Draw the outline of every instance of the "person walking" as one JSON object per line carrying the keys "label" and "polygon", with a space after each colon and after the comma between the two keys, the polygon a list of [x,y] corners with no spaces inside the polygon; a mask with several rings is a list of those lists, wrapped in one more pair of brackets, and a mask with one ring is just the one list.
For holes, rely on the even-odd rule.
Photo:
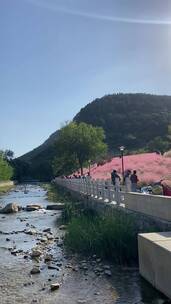
{"label": "person walking", "polygon": [[119,175],[118,175],[116,170],[113,170],[111,174],[111,179],[114,186],[114,188],[118,188],[119,187],[120,189],[120,183],[121,179]]}
{"label": "person walking", "polygon": [[124,179],[125,184],[126,192],[131,192],[131,181],[130,177],[131,175],[131,171],[129,170],[127,170],[125,174]]}
{"label": "person walking", "polygon": [[120,176],[118,175],[116,170],[113,170],[111,174],[111,179],[114,186],[115,194],[115,198],[118,205],[119,205],[120,201],[120,193],[119,193],[121,190],[120,182],[121,180]]}
{"label": "person walking", "polygon": [[137,174],[135,169],[130,177],[131,183],[131,191],[133,192],[137,192],[137,184],[139,180],[138,179]]}

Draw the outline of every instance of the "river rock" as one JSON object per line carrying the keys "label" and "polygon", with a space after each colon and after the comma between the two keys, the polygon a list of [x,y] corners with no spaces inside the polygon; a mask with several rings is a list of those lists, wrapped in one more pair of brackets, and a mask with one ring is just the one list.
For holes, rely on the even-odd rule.
{"label": "river rock", "polygon": [[53,257],[53,255],[51,254],[46,254],[44,259],[46,263],[47,262],[52,261]]}
{"label": "river rock", "polygon": [[47,228],[42,231],[45,232],[50,233],[51,232],[51,228]]}
{"label": "river rock", "polygon": [[61,225],[59,228],[59,230],[66,230],[67,229],[67,225]]}
{"label": "river rock", "polygon": [[36,211],[43,208],[42,207],[41,205],[34,204],[30,204],[32,205],[27,205],[25,209],[27,211]]}
{"label": "river rock", "polygon": [[34,266],[30,272],[32,274],[36,274],[40,273],[40,268],[38,266]]}
{"label": "river rock", "polygon": [[7,213],[5,214],[11,213],[15,213],[19,211],[19,206],[15,203],[10,203],[8,204],[3,208],[0,210],[0,213]]}
{"label": "river rock", "polygon": [[54,270],[54,269],[59,271],[59,268],[56,266],[52,264],[50,264],[49,266],[48,264],[48,269],[50,269]]}
{"label": "river rock", "polygon": [[102,267],[106,270],[110,270],[110,266],[109,265],[105,265]]}
{"label": "river rock", "polygon": [[61,203],[57,203],[52,205],[47,205],[46,209],[49,210],[60,210],[64,209],[65,205],[66,204]]}
{"label": "river rock", "polygon": [[110,276],[112,275],[112,272],[109,270],[105,270],[104,273],[105,275]]}
{"label": "river rock", "polygon": [[37,233],[38,232],[34,229],[30,229],[28,230],[24,230],[24,233],[30,235],[36,235]]}
{"label": "river rock", "polygon": [[42,252],[38,249],[37,248],[33,248],[31,255],[32,258],[36,258],[41,256]]}
{"label": "river rock", "polygon": [[47,235],[47,239],[50,241],[54,240],[54,237],[51,235]]}
{"label": "river rock", "polygon": [[55,291],[55,290],[59,289],[60,285],[59,283],[55,283],[51,284],[51,291]]}
{"label": "river rock", "polygon": [[42,237],[40,240],[40,242],[45,243],[48,241],[47,237]]}

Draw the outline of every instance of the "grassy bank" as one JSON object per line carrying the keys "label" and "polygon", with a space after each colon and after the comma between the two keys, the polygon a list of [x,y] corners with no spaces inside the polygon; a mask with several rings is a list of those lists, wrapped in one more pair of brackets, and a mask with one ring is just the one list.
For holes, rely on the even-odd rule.
{"label": "grassy bank", "polygon": [[68,233],[65,242],[68,248],[75,252],[85,255],[96,254],[102,258],[109,259],[117,263],[122,264],[130,264],[137,261],[138,254],[137,251],[137,238],[138,228],[133,218],[120,213],[107,214],[103,216],[99,216],[94,214],[88,211],[87,214],[83,214],[78,217],[72,219],[68,227]]}
{"label": "grassy bank", "polygon": [[0,187],[0,195],[2,195],[8,192],[13,188],[14,188],[14,185],[9,185],[11,186],[4,186]]}
{"label": "grassy bank", "polygon": [[60,202],[67,203],[69,199],[70,201],[71,199],[71,198],[68,192],[64,191],[59,187],[56,186],[56,185],[49,183],[45,183],[47,184],[43,184],[43,188],[47,191],[47,197],[49,201],[54,202]]}

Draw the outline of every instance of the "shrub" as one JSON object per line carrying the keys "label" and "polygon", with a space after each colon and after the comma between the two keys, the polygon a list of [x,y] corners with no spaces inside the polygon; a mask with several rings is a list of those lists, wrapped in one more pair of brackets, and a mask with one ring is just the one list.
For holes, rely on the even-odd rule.
{"label": "shrub", "polygon": [[133,216],[117,212],[112,214],[111,213],[104,216],[100,216],[92,214],[83,214],[79,217],[72,219],[68,227],[68,232],[66,235],[65,243],[72,251],[77,252],[84,255],[97,254],[102,257],[108,259],[112,260],[117,263],[122,264],[129,264],[137,262],[137,239],[138,227],[135,221]]}

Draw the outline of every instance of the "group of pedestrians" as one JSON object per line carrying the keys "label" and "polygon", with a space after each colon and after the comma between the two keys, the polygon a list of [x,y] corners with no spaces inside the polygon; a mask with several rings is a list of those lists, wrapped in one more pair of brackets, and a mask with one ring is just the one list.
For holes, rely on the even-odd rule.
{"label": "group of pedestrians", "polygon": [[[124,179],[123,184],[125,185],[126,191],[127,192],[136,192],[137,190],[137,184],[139,180],[138,179],[136,169],[135,171],[134,169],[132,173],[131,170],[127,170],[124,175]],[[111,179],[112,183],[114,186],[116,192],[120,191],[121,189],[121,177],[119,175],[116,170],[113,170],[111,174]]]}

